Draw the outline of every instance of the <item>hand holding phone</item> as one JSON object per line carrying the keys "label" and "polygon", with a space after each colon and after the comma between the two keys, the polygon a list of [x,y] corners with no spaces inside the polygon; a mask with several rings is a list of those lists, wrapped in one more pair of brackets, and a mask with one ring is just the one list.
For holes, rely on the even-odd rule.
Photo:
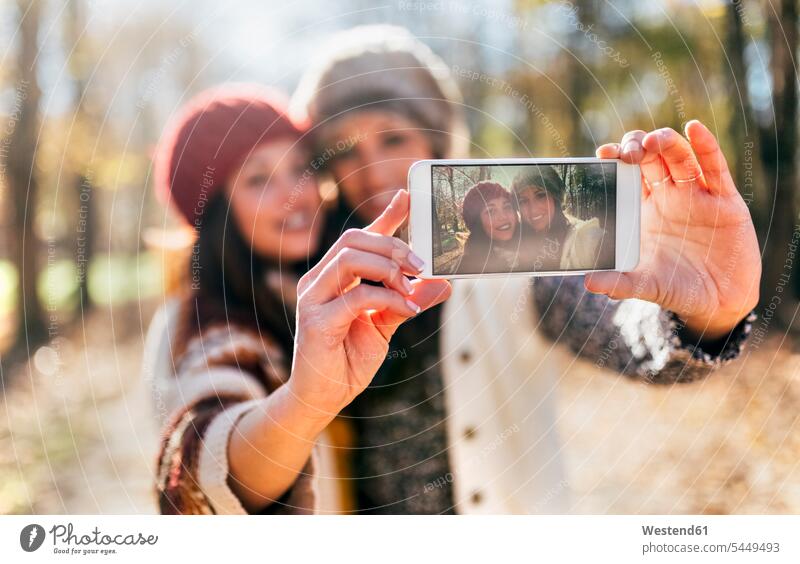
{"label": "hand holding phone", "polygon": [[[669,128],[627,132],[620,142],[600,146],[596,159],[523,159],[436,161],[419,161],[410,170],[411,209],[410,240],[415,251],[428,263],[420,277],[449,278],[485,276],[586,274],[586,289],[617,299],[635,298],[650,301],[680,316],[686,334],[712,340],[725,337],[758,303],[761,268],[759,247],[750,213],[731,176],[725,158],[714,135],[698,120],[686,124],[685,136]],[[582,228],[582,236],[550,237],[550,230],[560,222],[542,219],[535,206],[527,211],[525,197],[512,167],[528,168],[552,166],[565,185],[554,190],[566,193],[560,208],[570,223]],[[483,231],[476,260],[463,261],[470,234]],[[483,181],[501,185],[478,187],[468,206],[469,228],[463,211],[467,192]],[[520,226],[561,242],[558,250],[553,243],[552,251]],[[543,189],[552,195],[552,173],[541,171]],[[481,209],[482,219],[476,221],[475,208]],[[607,249],[614,247],[612,264]],[[595,178],[587,184],[580,178]]]}
{"label": "hand holding phone", "polygon": [[714,135],[700,121],[692,120],[685,125],[685,136],[668,127],[648,132],[638,130],[627,132],[620,142],[603,145],[596,151],[599,158],[618,158],[627,163],[640,165],[643,179],[641,261],[632,272],[600,272],[586,276],[586,288],[593,292],[605,294],[615,299],[636,298],[653,302],[679,315],[689,333],[708,339],[724,337],[758,302],[761,268],[760,251],[750,213],[730,174],[726,160]]}

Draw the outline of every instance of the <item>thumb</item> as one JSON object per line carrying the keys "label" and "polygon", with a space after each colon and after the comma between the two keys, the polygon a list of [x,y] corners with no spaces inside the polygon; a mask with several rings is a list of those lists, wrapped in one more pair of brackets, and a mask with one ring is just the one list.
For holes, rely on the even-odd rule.
{"label": "thumb", "polygon": [[408,216],[409,208],[409,193],[405,190],[399,190],[386,208],[365,230],[370,232],[388,236],[392,236],[395,232],[404,222]]}
{"label": "thumb", "polygon": [[585,276],[584,284],[586,289],[592,293],[603,294],[613,299],[619,300],[633,298],[653,301],[652,285],[645,276],[635,272],[622,273],[618,272],[595,272]]}

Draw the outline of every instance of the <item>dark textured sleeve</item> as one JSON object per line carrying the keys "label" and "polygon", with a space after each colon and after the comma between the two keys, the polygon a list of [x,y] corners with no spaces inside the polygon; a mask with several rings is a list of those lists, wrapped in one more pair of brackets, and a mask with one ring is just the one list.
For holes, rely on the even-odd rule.
{"label": "dark textured sleeve", "polygon": [[[237,421],[252,409],[263,409],[263,399],[285,382],[286,376],[280,372],[280,353],[270,344],[258,336],[231,326],[221,326],[206,330],[203,335],[190,340],[179,360],[173,374],[159,374],[167,381],[158,386],[166,415],[157,462],[157,491],[159,510],[166,514],[246,514],[245,509],[231,488],[228,464],[228,444]],[[305,514],[314,512],[315,496],[313,485],[314,466],[313,455],[284,496],[267,505],[262,514]]]}
{"label": "dark textured sleeve", "polygon": [[[175,412],[165,428],[159,453],[158,476],[158,503],[161,514],[246,514],[245,510],[231,489],[228,481],[227,446],[230,426],[250,409],[257,408],[254,401],[242,401],[242,398],[218,396],[200,401],[188,408]],[[312,484],[314,469],[313,459],[309,459],[295,483],[280,499],[264,507],[260,514],[308,514],[313,512],[314,494]]]}
{"label": "dark textured sleeve", "polygon": [[662,309],[656,304],[636,299],[615,300],[585,290],[583,276],[564,277],[546,277],[535,279],[533,285],[533,297],[539,319],[539,328],[549,338],[566,346],[575,353],[592,361],[599,367],[607,368],[649,383],[668,384],[698,380],[719,366],[738,357],[748,339],[755,317],[753,312],[743,319],[726,338],[717,342],[700,344],[685,338],[679,318],[673,313]]}
{"label": "dark textured sleeve", "polygon": [[189,408],[173,413],[163,430],[158,460],[157,479],[158,507],[162,514],[211,514],[215,512],[210,501],[204,492],[198,476],[199,456],[204,435],[210,422],[229,405],[235,404],[237,400],[226,400],[222,398],[214,398],[201,401]]}

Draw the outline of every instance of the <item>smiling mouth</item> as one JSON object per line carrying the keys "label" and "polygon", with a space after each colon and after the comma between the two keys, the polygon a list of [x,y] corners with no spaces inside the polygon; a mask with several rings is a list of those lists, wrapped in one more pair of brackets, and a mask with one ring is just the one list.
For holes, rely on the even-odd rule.
{"label": "smiling mouth", "polygon": [[287,216],[284,221],[284,229],[287,231],[293,231],[308,230],[312,223],[312,219],[311,214],[306,211],[299,212],[295,212]]}
{"label": "smiling mouth", "polygon": [[509,223],[507,223],[496,228],[497,231],[509,231],[512,227],[513,226]]}
{"label": "smiling mouth", "polygon": [[543,214],[536,216],[532,217],[532,221],[537,221],[543,218],[544,216],[544,214]]}

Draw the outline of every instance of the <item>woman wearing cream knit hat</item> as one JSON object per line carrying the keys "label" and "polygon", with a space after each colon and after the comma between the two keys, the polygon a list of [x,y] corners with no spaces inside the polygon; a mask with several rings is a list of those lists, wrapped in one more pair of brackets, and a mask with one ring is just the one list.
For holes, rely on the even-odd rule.
{"label": "woman wearing cream knit hat", "polygon": [[[355,430],[353,448],[337,451],[351,460],[335,467],[346,470],[342,483],[355,485],[355,511],[394,513],[562,513],[571,508],[555,424],[554,390],[560,372],[559,353],[547,339],[555,339],[582,356],[603,360],[602,366],[647,382],[693,381],[737,355],[749,330],[750,317],[731,323],[725,339],[703,349],[703,343],[683,341],[677,315],[652,303],[636,300],[610,301],[606,295],[587,293],[581,277],[539,279],[534,286],[524,279],[461,280],[454,284],[452,297],[442,306],[432,308],[401,327],[392,339],[389,355],[369,387],[344,411]],[[468,140],[461,97],[444,63],[404,28],[378,25],[359,27],[337,34],[301,82],[293,101],[293,109],[309,119],[317,150],[340,191],[339,207],[330,224],[330,240],[349,227],[358,227],[373,220],[398,189],[405,187],[409,164],[420,159],[467,156]],[[601,147],[602,157],[642,162],[643,156],[615,145]],[[319,483],[330,482],[333,474],[319,475]],[[623,140],[643,137],[643,132],[631,132]]]}

